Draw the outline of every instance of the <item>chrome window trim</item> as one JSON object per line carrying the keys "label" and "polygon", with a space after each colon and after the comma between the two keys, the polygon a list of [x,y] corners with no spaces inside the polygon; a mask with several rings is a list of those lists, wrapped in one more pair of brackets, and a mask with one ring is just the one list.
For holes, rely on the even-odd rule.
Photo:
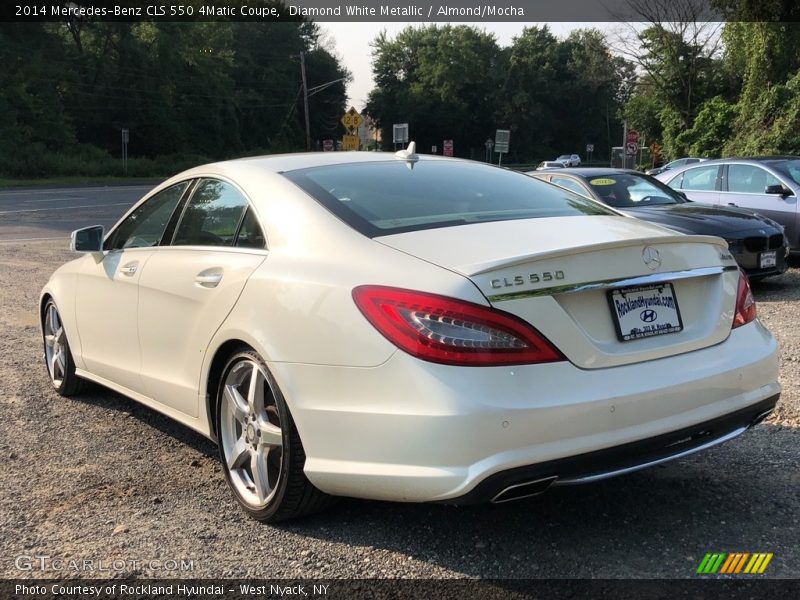
{"label": "chrome window trim", "polygon": [[670,282],[685,279],[718,275],[730,271],[739,271],[737,265],[707,267],[689,270],[656,273],[640,276],[564,285],[493,295],[486,297],[492,303],[540,296],[555,295],[582,292],[592,290],[607,290],[625,287],[630,287]]}

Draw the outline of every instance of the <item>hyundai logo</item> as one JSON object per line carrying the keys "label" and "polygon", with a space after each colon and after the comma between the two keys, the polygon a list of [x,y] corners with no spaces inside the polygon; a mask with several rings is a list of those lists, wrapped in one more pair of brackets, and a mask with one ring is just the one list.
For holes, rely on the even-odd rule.
{"label": "hyundai logo", "polygon": [[643,250],[642,255],[643,260],[646,266],[651,270],[655,270],[659,268],[661,264],[661,260],[659,252],[656,248],[650,246],[646,246]]}
{"label": "hyundai logo", "polygon": [[640,314],[640,318],[643,322],[648,323],[655,321],[657,317],[657,313],[651,309],[645,309]]}

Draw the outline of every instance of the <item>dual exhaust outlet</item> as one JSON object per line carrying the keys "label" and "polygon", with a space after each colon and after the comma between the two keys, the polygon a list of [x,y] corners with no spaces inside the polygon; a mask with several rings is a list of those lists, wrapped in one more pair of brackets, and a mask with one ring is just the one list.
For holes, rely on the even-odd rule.
{"label": "dual exhaust outlet", "polygon": [[[772,408],[759,414],[748,424],[726,434],[717,437],[701,445],[664,457],[648,461],[641,464],[593,475],[573,477],[561,480],[557,485],[566,485],[591,482],[643,469],[664,462],[692,454],[734,438],[748,429],[762,422],[773,412]],[[507,486],[491,499],[491,503],[498,504],[526,498],[538,495],[544,492],[560,478],[557,474]],[[689,439],[705,437],[712,432],[703,431]]]}

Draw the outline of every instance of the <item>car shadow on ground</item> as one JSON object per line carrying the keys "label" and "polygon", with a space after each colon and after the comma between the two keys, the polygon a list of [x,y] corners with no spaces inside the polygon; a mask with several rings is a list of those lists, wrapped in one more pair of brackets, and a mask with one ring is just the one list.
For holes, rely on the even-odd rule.
{"label": "car shadow on ground", "polygon": [[207,457],[216,459],[218,455],[216,445],[201,434],[138,402],[93,382],[87,382],[87,390],[69,400],[76,401],[124,414],[136,419],[146,425],[155,429],[196,450]]}

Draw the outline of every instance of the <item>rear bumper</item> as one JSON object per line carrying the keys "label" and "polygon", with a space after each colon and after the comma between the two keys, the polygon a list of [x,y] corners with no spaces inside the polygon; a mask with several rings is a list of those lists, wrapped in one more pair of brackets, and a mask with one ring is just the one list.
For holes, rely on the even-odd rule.
{"label": "rear bumper", "polygon": [[482,481],[470,493],[447,502],[455,504],[470,504],[486,502],[503,502],[540,494],[550,487],[588,483],[636,471],[705,450],[735,438],[763,420],[774,408],[779,398],[777,394],[768,399],[727,415],[686,428],[651,438],[580,455],[496,473]]}
{"label": "rear bumper", "polygon": [[399,501],[448,501],[467,498],[490,499],[495,486],[483,482],[516,474],[516,469],[526,477],[540,473],[553,473],[552,466],[564,458],[571,468],[557,474],[562,480],[594,474],[580,467],[581,457],[609,451],[609,461],[595,470],[604,471],[627,467],[617,450],[631,444],[642,444],[639,451],[657,459],[668,445],[694,431],[682,450],[712,439],[704,432],[708,423],[719,423],[710,436],[725,435],[726,416],[746,425],[779,395],[777,343],[758,321],[735,329],[722,344],[676,356],[629,365],[592,370],[580,369],[568,362],[512,367],[455,367],[422,362],[398,351],[384,364],[370,369],[279,363],[269,364],[290,406],[306,451],[305,473],[316,486],[330,494]]}

